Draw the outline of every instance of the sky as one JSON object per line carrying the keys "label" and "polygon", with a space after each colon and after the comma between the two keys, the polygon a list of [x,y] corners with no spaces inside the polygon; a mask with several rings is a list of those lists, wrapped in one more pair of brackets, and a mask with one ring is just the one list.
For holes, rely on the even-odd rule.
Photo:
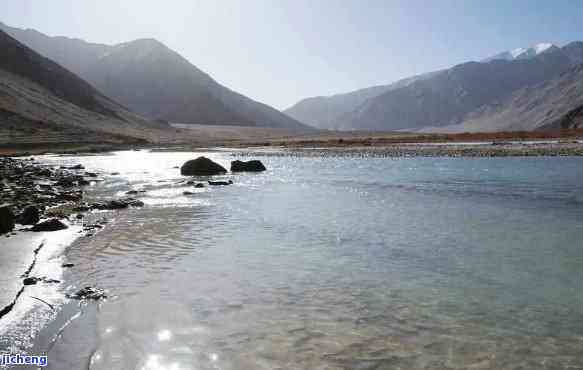
{"label": "sky", "polygon": [[530,1],[518,0],[291,0],[93,0],[2,0],[1,21],[12,27],[31,28],[52,36],[62,35],[99,43],[113,44],[141,38],[155,38],[179,53],[220,83],[251,98],[281,109],[287,108],[306,97],[337,94],[376,85],[386,84],[405,77],[449,67],[471,60],[479,60],[502,51],[547,42],[563,45],[573,40],[583,40],[583,3],[577,0]]}

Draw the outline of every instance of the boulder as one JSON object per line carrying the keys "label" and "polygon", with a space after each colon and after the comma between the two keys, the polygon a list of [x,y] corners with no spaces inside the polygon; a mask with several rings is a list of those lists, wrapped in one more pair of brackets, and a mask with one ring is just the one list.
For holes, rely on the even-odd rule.
{"label": "boulder", "polygon": [[257,160],[245,161],[241,161],[237,160],[231,162],[231,172],[258,172],[265,171],[266,168],[261,161]]}
{"label": "boulder", "polygon": [[17,222],[22,225],[33,225],[39,222],[40,218],[40,213],[39,209],[35,206],[29,205],[23,211],[17,218]]}
{"label": "boulder", "polygon": [[225,168],[209,159],[205,157],[199,157],[196,159],[187,161],[182,165],[181,169],[181,175],[186,176],[209,176],[223,174],[227,172]]}
{"label": "boulder", "polygon": [[15,219],[15,218],[10,206],[5,204],[6,205],[0,205],[0,234],[3,234],[11,231],[14,229]]}
{"label": "boulder", "polygon": [[38,223],[31,228],[30,231],[38,232],[42,232],[55,231],[66,229],[69,227],[56,218],[53,218],[48,220]]}
{"label": "boulder", "polygon": [[198,188],[203,188],[206,186],[202,183],[198,183],[193,187]]}
{"label": "boulder", "polygon": [[35,277],[28,277],[24,279],[23,280],[23,285],[27,286],[30,285],[36,285],[42,279]]}

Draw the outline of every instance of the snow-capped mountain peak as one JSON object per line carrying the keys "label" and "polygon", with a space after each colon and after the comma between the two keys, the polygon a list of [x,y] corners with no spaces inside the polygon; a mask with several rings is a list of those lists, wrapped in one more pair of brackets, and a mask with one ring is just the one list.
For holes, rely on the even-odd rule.
{"label": "snow-capped mountain peak", "polygon": [[481,62],[489,62],[493,60],[507,60],[528,59],[536,57],[536,56],[559,47],[551,43],[540,43],[533,46],[526,48],[519,48],[497,54],[491,57],[485,59]]}

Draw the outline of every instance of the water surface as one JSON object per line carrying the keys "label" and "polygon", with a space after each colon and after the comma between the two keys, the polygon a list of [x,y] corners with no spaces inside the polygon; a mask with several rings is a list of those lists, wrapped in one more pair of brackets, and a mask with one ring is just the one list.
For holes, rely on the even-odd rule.
{"label": "water surface", "polygon": [[[87,189],[88,200],[121,196],[130,189],[147,190],[140,197],[147,205],[143,208],[101,213],[90,217],[110,220],[104,229],[91,238],[81,238],[66,250],[65,257],[77,266],[65,273],[68,282],[63,290],[92,284],[108,289],[112,298],[100,305],[65,302],[59,315],[36,339],[36,349],[49,347],[50,368],[131,369],[450,369],[480,368],[509,369],[583,368],[583,160],[579,158],[494,158],[472,159],[428,158],[386,159],[261,157],[269,170],[265,173],[226,175],[235,182],[233,186],[198,189],[186,185],[175,166],[202,153],[160,153],[141,151],[82,157],[48,157],[51,164],[82,163],[90,170],[121,173]],[[231,152],[204,153],[228,168]],[[51,344],[56,329],[63,327],[62,334]],[[196,194],[183,196],[185,189]]]}

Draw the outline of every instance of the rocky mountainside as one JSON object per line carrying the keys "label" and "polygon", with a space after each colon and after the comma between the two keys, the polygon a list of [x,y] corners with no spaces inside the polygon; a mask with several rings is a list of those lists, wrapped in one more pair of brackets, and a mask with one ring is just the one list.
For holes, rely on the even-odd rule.
{"label": "rocky mountainside", "polygon": [[74,141],[73,137],[79,142],[108,140],[117,142],[145,140],[165,129],[169,130],[169,126],[159,123],[151,122],[131,112],[98,91],[92,86],[71,72],[20,43],[0,30],[0,118],[2,123],[0,127],[0,142],[13,144],[44,141],[51,142]]}
{"label": "rocky mountainside", "polygon": [[[480,116],[485,118],[484,111],[493,111],[487,106],[499,104],[517,91],[555,78],[583,61],[583,42],[573,42],[561,48],[551,44],[546,43],[502,53],[481,62],[470,62],[461,64],[445,70],[423,75],[419,78],[406,79],[385,87],[360,90],[356,92],[337,96],[306,99],[285,112],[305,122],[309,122],[319,127],[352,130],[415,130],[438,127],[454,127],[465,121],[469,115],[477,116],[476,110],[482,112]],[[345,97],[351,97],[348,103],[341,99]],[[537,124],[532,122],[530,129],[536,128]]]}
{"label": "rocky mountainside", "polygon": [[527,86],[532,86],[557,76],[573,66],[571,59],[559,49],[558,51],[543,53],[532,59],[520,59],[512,61],[496,60],[487,63],[471,62],[458,65],[427,80],[416,82],[406,87],[391,91],[369,100],[349,115],[343,118],[343,127],[378,130],[413,129],[424,127],[439,127],[461,123],[466,115],[483,106],[503,99],[509,96],[515,91]]}
{"label": "rocky mountainside", "polygon": [[302,122],[321,129],[336,129],[341,128],[339,124],[339,119],[344,115],[353,111],[369,99],[395,89],[407,86],[415,81],[429,78],[439,72],[439,71],[403,79],[387,85],[380,85],[358,90],[352,92],[330,96],[323,96],[307,98],[302,100],[283,112]]}
{"label": "rocky mountainside", "polygon": [[444,127],[441,131],[460,132],[515,131],[551,128],[576,128],[583,127],[583,64],[580,64],[557,77],[534,86],[530,86],[517,91],[507,98],[496,103],[484,106],[468,115],[462,123],[457,125]]}
{"label": "rocky mountainside", "polygon": [[254,101],[223,86],[178,54],[156,40],[150,39],[142,39],[111,46],[87,43],[81,40],[58,37],[50,37],[36,31],[13,28],[0,24],[13,37],[78,74],[106,95],[134,111],[152,119],[159,119],[178,123],[238,125],[285,128],[302,130],[310,128],[284,114],[264,104]]}

